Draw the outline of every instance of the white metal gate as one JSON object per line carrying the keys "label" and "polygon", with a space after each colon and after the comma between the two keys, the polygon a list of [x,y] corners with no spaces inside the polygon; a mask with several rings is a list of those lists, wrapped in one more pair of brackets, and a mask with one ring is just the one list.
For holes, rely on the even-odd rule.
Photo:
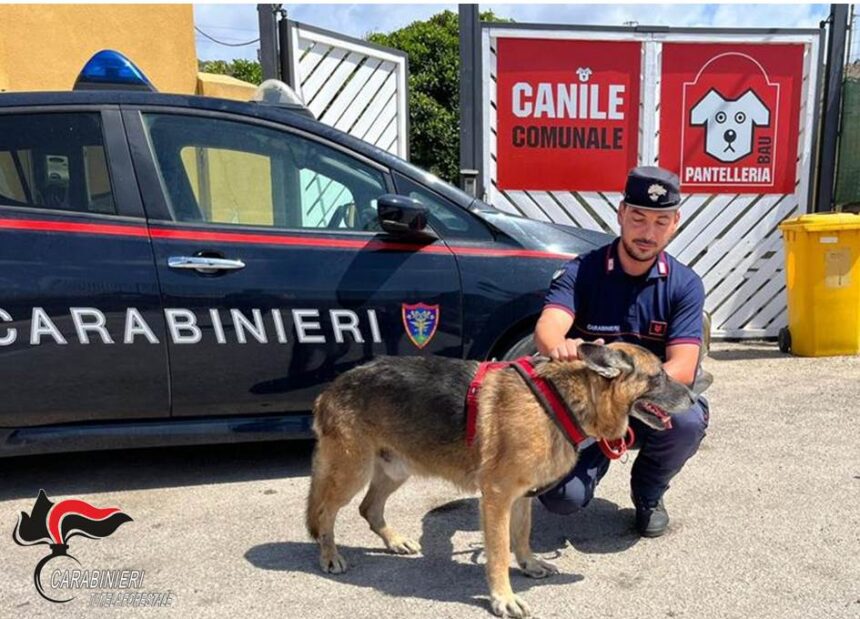
{"label": "white metal gate", "polygon": [[795,193],[787,194],[690,194],[683,200],[681,225],[668,250],[702,277],[707,295],[706,308],[713,316],[712,335],[716,337],[753,337],[774,336],[787,323],[782,241],[776,225],[784,218],[806,212],[810,189],[820,42],[818,33],[788,33],[710,32],[695,30],[652,33],[623,29],[611,30],[485,25],[482,32],[483,108],[483,167],[486,177],[486,200],[499,209],[537,219],[617,233],[616,212],[622,193],[599,192],[529,191],[502,191],[497,187],[496,44],[499,38],[514,37],[537,39],[634,40],[643,42],[639,148],[639,165],[657,165],[659,152],[660,79],[663,42],[758,43],[804,43],[804,65]]}
{"label": "white metal gate", "polygon": [[318,120],[403,158],[408,156],[407,58],[405,53],[296,22],[290,21],[292,51],[288,54],[292,62],[295,79],[295,89]]}

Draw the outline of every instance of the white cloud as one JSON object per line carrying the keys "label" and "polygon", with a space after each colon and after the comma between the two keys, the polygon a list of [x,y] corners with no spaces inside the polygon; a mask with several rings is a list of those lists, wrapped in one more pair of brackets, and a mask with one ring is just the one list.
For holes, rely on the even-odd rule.
{"label": "white cloud", "polygon": [[[423,20],[446,9],[457,12],[457,4],[285,4],[290,19],[338,32],[352,37],[363,38],[369,33],[394,31],[416,20]],[[258,37],[258,17],[256,5],[213,5],[195,4],[194,9],[196,26],[216,39],[231,43],[249,41]],[[232,47],[215,44],[198,33],[196,37],[198,57],[202,59],[228,59],[237,58],[256,59],[258,46]]]}
{"label": "white cloud", "polygon": [[[737,5],[717,5],[711,25],[718,27],[738,27],[742,25],[750,27],[786,28],[818,28],[819,22],[827,18],[829,11],[829,5],[807,5],[801,4],[767,5]],[[739,11],[743,18],[739,20]]]}
{"label": "white cloud", "polygon": [[[513,19],[518,22],[582,24],[619,26],[631,20],[643,25],[711,27],[814,28],[829,14],[829,6],[824,4],[657,4],[653,5],[589,4],[480,4],[481,10],[492,10],[496,15]],[[291,19],[360,38],[372,32],[387,32],[403,27],[416,20],[423,20],[445,9],[457,11],[457,4],[285,4]],[[196,4],[194,8],[196,25],[210,35],[226,42],[243,42],[258,38],[258,21],[256,5],[214,5]],[[241,47],[228,47],[216,44],[197,34],[198,58],[205,59],[257,58],[258,44]]]}
{"label": "white cloud", "polygon": [[643,25],[656,25],[680,27],[754,27],[766,28],[787,27],[817,28],[819,21],[825,18],[829,11],[828,5],[796,4],[792,5],[720,4],[634,4],[578,5],[574,4],[558,5],[535,4],[527,5],[503,4],[482,4],[480,8],[493,10],[499,16],[512,18],[519,22],[556,23],[621,26],[626,22],[633,21]]}
{"label": "white cloud", "polygon": [[301,5],[287,5],[289,18],[357,37],[363,37],[370,32],[389,32],[405,26],[417,20],[423,20],[445,10],[457,11],[457,4],[373,4],[331,5],[299,4]]}
{"label": "white cloud", "polygon": [[[259,32],[257,11],[255,4],[237,5],[213,5],[195,4],[194,9],[194,21],[198,28],[215,38],[225,42],[234,43],[246,42],[258,38]],[[217,44],[196,33],[197,57],[202,60],[243,58],[256,60],[259,44],[254,44],[241,47],[231,47]]]}

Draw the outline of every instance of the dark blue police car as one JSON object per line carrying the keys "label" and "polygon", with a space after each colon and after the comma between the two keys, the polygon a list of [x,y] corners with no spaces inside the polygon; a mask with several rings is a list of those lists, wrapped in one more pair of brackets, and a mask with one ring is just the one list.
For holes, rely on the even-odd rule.
{"label": "dark blue police car", "polygon": [[525,353],[551,276],[569,257],[607,242],[607,235],[505,215],[398,158],[310,118],[300,107],[225,100],[155,93],[135,67],[119,55],[104,52],[88,64],[71,93],[0,93],[0,448],[0,455],[86,449],[310,436],[310,410],[315,396],[338,374],[376,355],[434,355],[480,359]]}

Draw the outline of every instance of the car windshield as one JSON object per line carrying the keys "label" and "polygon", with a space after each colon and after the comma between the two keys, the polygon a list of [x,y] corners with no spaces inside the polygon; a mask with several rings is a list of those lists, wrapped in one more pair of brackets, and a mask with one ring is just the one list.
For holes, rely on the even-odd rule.
{"label": "car windshield", "polygon": [[[438,191],[461,206],[468,207],[476,200],[458,187],[447,181],[407,161],[402,161],[403,165],[408,169],[409,175],[432,187],[434,190]],[[478,200],[481,207],[486,208],[496,208],[491,205]],[[436,185],[439,182],[442,186]]]}

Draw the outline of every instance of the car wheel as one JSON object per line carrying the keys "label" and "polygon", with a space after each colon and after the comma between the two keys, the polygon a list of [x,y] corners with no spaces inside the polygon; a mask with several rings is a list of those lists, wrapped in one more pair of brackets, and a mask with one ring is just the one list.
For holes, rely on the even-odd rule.
{"label": "car wheel", "polygon": [[791,335],[789,330],[786,326],[780,329],[778,336],[778,342],[779,350],[783,353],[787,354],[791,352]]}
{"label": "car wheel", "polygon": [[526,336],[520,339],[512,346],[501,356],[501,360],[506,361],[514,360],[524,356],[531,356],[537,352],[537,348],[534,343],[532,333],[528,333]]}

